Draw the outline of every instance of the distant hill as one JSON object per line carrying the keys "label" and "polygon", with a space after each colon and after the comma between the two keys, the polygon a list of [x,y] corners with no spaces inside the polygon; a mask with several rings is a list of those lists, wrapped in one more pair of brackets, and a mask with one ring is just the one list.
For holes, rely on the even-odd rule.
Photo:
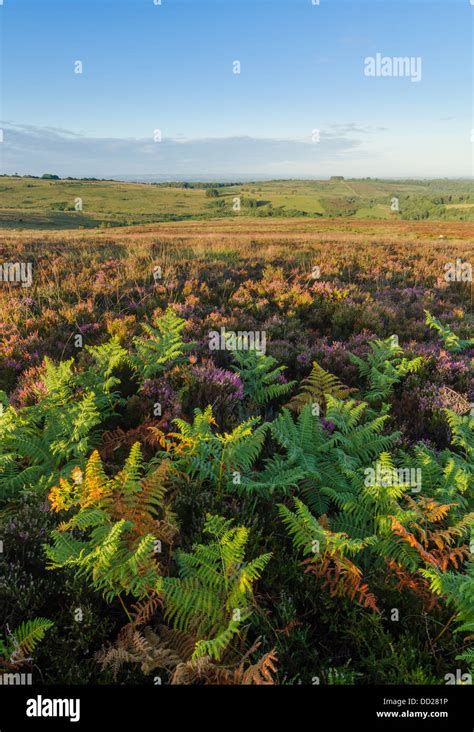
{"label": "distant hill", "polygon": [[0,228],[92,228],[100,226],[120,226],[178,220],[207,219],[237,216],[264,217],[312,217],[399,220],[421,220],[474,221],[474,185],[471,180],[451,179],[417,180],[346,179],[342,176],[334,176],[328,180],[281,180],[234,182],[153,182],[143,183],[109,180],[56,180],[53,172],[42,178],[0,176]]}

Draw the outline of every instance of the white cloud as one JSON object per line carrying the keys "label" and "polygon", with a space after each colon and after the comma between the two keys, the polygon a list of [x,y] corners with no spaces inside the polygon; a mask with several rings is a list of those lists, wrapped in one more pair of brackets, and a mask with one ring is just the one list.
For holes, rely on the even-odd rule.
{"label": "white cloud", "polygon": [[283,139],[242,136],[219,138],[185,139],[182,135],[172,139],[164,137],[161,142],[154,142],[152,138],[93,138],[65,129],[0,122],[4,132],[4,141],[1,147],[1,172],[40,175],[47,171],[65,177],[153,177],[170,180],[205,179],[235,180],[239,178],[292,177],[325,177],[336,173],[354,177],[453,176],[471,176],[471,145],[466,137],[463,145],[449,134],[449,145],[444,144],[445,138],[441,132],[428,135],[425,130],[420,141],[380,126],[369,126],[356,123],[334,124],[320,130],[320,142],[312,142],[310,132],[306,139]]}
{"label": "white cloud", "polygon": [[245,136],[223,138],[185,139],[181,137],[155,142],[151,139],[90,138],[71,131],[47,127],[3,123],[2,168],[3,172],[39,175],[46,171],[66,176],[103,177],[125,175],[151,175],[181,178],[200,176],[209,177],[225,177],[236,175],[288,175],[309,174],[317,176],[324,161],[343,157],[356,150],[360,143],[356,136],[350,134],[352,129],[321,131],[321,142],[313,143],[309,134],[307,140],[275,139],[262,139]]}

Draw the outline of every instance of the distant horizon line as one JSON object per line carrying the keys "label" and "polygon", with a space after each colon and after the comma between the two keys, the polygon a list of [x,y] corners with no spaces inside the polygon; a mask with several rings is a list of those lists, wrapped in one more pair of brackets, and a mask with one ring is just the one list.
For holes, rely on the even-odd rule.
{"label": "distant horizon line", "polygon": [[337,178],[349,181],[367,180],[378,181],[420,181],[453,180],[474,181],[474,176],[458,175],[417,176],[410,175],[404,176],[352,176],[348,177],[338,173],[328,176],[316,177],[307,175],[282,177],[268,176],[260,174],[254,175],[248,174],[231,176],[224,178],[209,177],[205,174],[202,176],[193,174],[188,176],[177,175],[150,174],[136,175],[130,174],[112,175],[100,177],[94,176],[86,176],[62,175],[46,172],[40,175],[29,173],[22,174],[2,172],[0,177],[23,178],[30,178],[40,180],[60,180],[65,181],[70,180],[84,181],[138,183],[160,183],[164,184],[177,183],[195,183],[227,185],[228,186],[243,183],[307,181],[324,182]]}

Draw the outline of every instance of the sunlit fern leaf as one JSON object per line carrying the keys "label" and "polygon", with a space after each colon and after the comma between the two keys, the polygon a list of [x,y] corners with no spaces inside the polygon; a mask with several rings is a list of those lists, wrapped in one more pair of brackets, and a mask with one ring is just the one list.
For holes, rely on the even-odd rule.
{"label": "sunlit fern leaf", "polygon": [[397,337],[392,336],[384,340],[374,340],[369,343],[370,351],[364,359],[349,353],[350,360],[358,367],[360,376],[366,380],[368,389],[363,390],[363,399],[369,402],[378,402],[390,396],[394,387],[407,374],[419,371],[424,362],[423,356],[410,359],[403,357],[403,349],[399,346]]}
{"label": "sunlit fern leaf", "polygon": [[305,405],[309,403],[317,405],[323,408],[326,402],[326,395],[330,395],[340,399],[346,399],[354,390],[346,386],[335,376],[324,369],[314,360],[311,374],[301,382],[300,388],[300,392],[291,399],[287,406],[290,410],[300,412]]}
{"label": "sunlit fern leaf", "polygon": [[193,657],[209,656],[215,659],[220,658],[234,637],[239,634],[243,624],[250,616],[250,602],[253,595],[253,585],[260,577],[270,558],[270,554],[263,554],[249,562],[245,562],[245,549],[250,534],[245,527],[233,527],[230,521],[219,516],[208,515],[204,531],[211,537],[208,543],[195,545],[192,552],[176,552],[175,557],[178,564],[180,576],[161,578],[157,586],[157,591],[162,594],[165,608],[165,619],[177,629],[196,635],[197,641]]}
{"label": "sunlit fern leaf", "polygon": [[151,378],[163,372],[167,367],[180,361],[193,344],[183,342],[182,337],[182,332],[186,325],[185,320],[179,317],[172,308],[168,308],[164,314],[155,320],[154,325],[143,323],[142,327],[147,337],[135,337],[133,340],[135,351],[130,358],[130,362],[140,375],[141,379]]}
{"label": "sunlit fern leaf", "polygon": [[195,409],[193,422],[189,423],[182,419],[174,419],[178,431],[168,434],[166,444],[166,453],[172,463],[176,475],[185,475],[192,479],[195,484],[207,482],[215,489],[221,492],[235,490],[233,480],[236,473],[240,476],[248,476],[263,447],[268,424],[260,425],[260,417],[251,417],[238,425],[229,433],[218,433],[211,405],[204,410]]}
{"label": "sunlit fern leaf", "polygon": [[233,367],[240,377],[244,385],[244,392],[246,397],[257,405],[262,406],[287,394],[296,382],[286,382],[281,380],[281,376],[286,367],[278,365],[277,361],[273,357],[259,353],[254,348],[247,351],[235,351],[233,356],[237,366]]}
{"label": "sunlit fern leaf", "polygon": [[[45,547],[50,569],[71,566],[77,574],[85,576],[90,584],[110,600],[124,592],[140,599],[154,595],[161,569],[155,549],[159,542],[172,542],[177,532],[174,516],[167,506],[166,497],[167,466],[163,463],[147,474],[143,462],[139,443],[133,446],[122,470],[112,479],[106,475],[97,451],[91,455],[83,475],[79,470],[77,483],[63,480],[50,491],[49,497],[55,511],[64,512],[66,519],[51,535],[52,543]],[[77,538],[77,530],[81,530],[81,539]]]}
{"label": "sunlit fern leaf", "polygon": [[308,508],[299,499],[294,498],[295,512],[290,511],[284,504],[278,507],[280,515],[292,539],[295,548],[303,554],[306,558],[303,563],[305,570],[320,577],[332,596],[345,595],[355,600],[364,607],[378,612],[376,600],[373,594],[369,590],[367,584],[362,581],[362,571],[347,557],[359,555],[365,548],[374,544],[374,536],[366,539],[353,539],[344,534],[335,533],[324,527],[311,513]]}
{"label": "sunlit fern leaf", "polygon": [[444,347],[448,351],[454,354],[460,353],[465,350],[474,346],[474,338],[466,339],[462,339],[454,333],[448,325],[444,325],[427,310],[425,310],[425,323],[432,329],[436,330],[439,334]]}
{"label": "sunlit fern leaf", "polygon": [[[384,413],[372,418],[366,415],[366,404],[350,400],[342,401],[327,394],[327,406],[326,419],[332,422],[332,430],[325,429],[321,418],[313,413],[311,404],[305,404],[296,418],[285,408],[270,426],[271,435],[284,454],[276,454],[267,460],[265,468],[255,479],[255,492],[263,492],[266,485],[269,492],[280,491],[284,493],[295,485],[315,512],[325,513],[329,509],[328,498],[334,499],[338,493],[346,491],[350,483],[348,476],[358,469],[368,465],[382,452],[389,450],[398,438],[398,433],[382,434],[388,416]],[[251,486],[247,485],[245,490],[251,490]]]}
{"label": "sunlit fern leaf", "polygon": [[468,415],[462,416],[445,408],[445,412],[448,424],[451,431],[451,444],[463,449],[466,455],[471,458],[471,465],[474,469],[474,438],[474,416]]}
{"label": "sunlit fern leaf", "polygon": [[121,400],[117,393],[110,391],[117,381],[111,382],[113,370],[123,356],[122,352],[108,358],[108,344],[104,344],[94,367],[83,371],[76,367],[73,359],[56,364],[46,358],[41,371],[42,391],[38,392],[38,402],[17,410],[10,406],[0,412],[0,496],[10,496],[25,490],[46,490],[62,477],[67,477],[75,464],[83,468],[87,456],[99,440],[99,429],[101,424],[115,413],[115,409]]}
{"label": "sunlit fern leaf", "polygon": [[[5,661],[19,665],[25,662],[44,637],[46,632],[55,624],[46,618],[39,617],[34,619],[23,622],[3,640],[0,636],[0,654]],[[0,666],[2,665],[2,659],[0,656]]]}
{"label": "sunlit fern leaf", "polygon": [[207,640],[199,640],[196,645],[192,658],[195,659],[207,656],[211,658],[211,659],[220,660],[225,650],[229,645],[235,635],[239,633],[241,623],[236,621],[231,620],[226,628],[220,632],[214,638]]}

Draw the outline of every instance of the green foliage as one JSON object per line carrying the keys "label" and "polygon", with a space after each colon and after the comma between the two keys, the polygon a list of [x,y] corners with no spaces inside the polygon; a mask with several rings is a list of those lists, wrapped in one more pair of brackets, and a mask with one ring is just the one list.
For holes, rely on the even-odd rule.
{"label": "green foliage", "polygon": [[327,519],[325,526],[313,516],[305,504],[295,497],[295,512],[290,511],[284,504],[279,506],[279,513],[293,541],[295,548],[307,556],[303,564],[309,572],[319,577],[332,596],[348,596],[365,607],[378,612],[375,596],[370,592],[367,584],[363,582],[361,569],[351,561],[347,556],[361,554],[364,549],[375,544],[377,540],[376,536],[369,536],[365,538],[350,538],[346,532],[332,532],[327,525]]}
{"label": "green foliage", "polygon": [[451,431],[451,441],[453,445],[461,449],[471,466],[471,471],[474,467],[474,416],[469,415],[461,416],[451,411],[446,409],[447,420]]}
{"label": "green foliage", "polygon": [[40,641],[44,638],[45,634],[54,624],[47,619],[39,617],[22,623],[4,638],[0,637],[0,666],[7,664],[10,669],[14,664],[19,665],[29,660],[28,658],[33,652]]}
{"label": "green foliage", "polygon": [[73,514],[51,533],[53,544],[45,546],[49,569],[72,567],[77,575],[86,577],[92,586],[110,601],[123,593],[142,599],[152,592],[162,568],[157,558],[161,554],[160,541],[171,543],[176,532],[175,520],[165,501],[165,481],[168,465],[164,463],[147,474],[143,464],[140,444],[136,443],[132,448],[122,470],[113,479],[106,476],[98,452],[94,452],[88,461],[84,477],[80,471],[76,471],[71,482],[61,479],[58,486],[53,487],[49,495],[53,510]]}
{"label": "green foliage", "polygon": [[[285,505],[279,505],[279,512],[297,550],[307,557],[303,563],[307,571],[319,577],[332,596],[346,596],[356,600],[364,607],[378,611],[376,598],[363,578],[361,567],[366,569],[369,583],[389,585],[388,573],[399,579],[399,587],[408,586],[412,591],[427,594],[422,584],[413,579],[407,583],[406,577],[419,571],[427,577],[433,572],[438,581],[444,575],[441,570],[450,560],[457,564],[467,551],[460,542],[473,524],[474,513],[458,524],[436,530],[436,524],[448,514],[449,508],[423,497],[417,501],[409,495],[410,485],[395,477],[387,483],[383,478],[369,481],[360,472],[352,473],[349,485],[343,493],[330,487],[325,490],[337,507],[337,511],[317,519],[299,499],[294,498],[295,512],[290,511]],[[384,453],[378,458],[382,476],[393,472],[395,466],[389,454]]]}
{"label": "green foliage", "polygon": [[422,443],[415,446],[412,451],[401,454],[400,459],[409,468],[421,471],[423,495],[429,496],[441,504],[448,504],[451,508],[450,515],[458,521],[468,518],[474,509],[474,417],[467,415],[461,416],[449,410],[444,410],[451,435],[451,446],[437,451]]}
{"label": "green foliage", "polygon": [[338,399],[343,399],[348,397],[353,390],[347,387],[335,376],[324,369],[314,360],[311,373],[301,384],[299,393],[293,397],[288,405],[290,409],[300,412],[304,405],[309,403],[325,406],[327,394]]}
{"label": "green foliage", "polygon": [[[396,560],[398,564],[414,569],[419,564],[417,553],[393,531],[393,520],[405,524],[414,519],[414,514],[401,506],[400,499],[410,491],[410,486],[401,480],[394,479],[387,484],[377,478],[373,481],[367,480],[367,470],[346,471],[346,483],[343,490],[339,489],[336,482],[328,482],[322,491],[338,509],[326,520],[336,534],[321,534],[321,528],[316,519],[301,502],[296,503],[298,510],[294,520],[298,519],[301,530],[311,528],[306,541],[318,539],[322,543],[323,549],[327,545],[337,548],[342,553],[351,546],[358,551],[368,546],[372,547],[374,554],[374,565],[380,564],[380,558]],[[393,472],[394,464],[388,453],[381,453],[377,461],[380,466],[380,476],[386,471]],[[293,523],[291,532],[295,537],[295,545],[299,548],[308,548],[303,540],[305,535],[294,531],[297,524]],[[332,543],[337,539],[344,537],[357,543],[345,547],[344,540],[341,545]],[[290,514],[285,512],[287,527]],[[377,476],[375,469],[373,474]]]}
{"label": "green foliage", "polygon": [[[367,607],[376,608],[375,599],[361,579],[361,570],[346,557],[352,553],[376,577],[386,572],[388,567],[395,571],[403,585],[407,581],[402,572],[416,573],[419,569],[423,575],[432,580],[432,589],[441,594],[444,582],[449,583],[449,575],[445,570],[450,563],[458,568],[469,553],[464,541],[474,525],[474,513],[466,513],[472,506],[472,419],[448,412],[453,446],[465,450],[466,458],[456,452],[446,449],[437,454],[423,445],[417,446],[413,454],[400,453],[397,461],[388,451],[381,452],[375,464],[366,461],[371,456],[362,452],[360,443],[357,452],[364,455],[364,461],[357,463],[357,454],[346,457],[341,466],[335,462],[322,481],[321,467],[325,453],[308,452],[306,446],[320,442],[321,430],[309,421],[311,405],[306,405],[300,414],[296,425],[283,414],[277,433],[296,462],[309,468],[307,474],[320,487],[315,501],[305,482],[299,483],[317,517],[298,498],[294,498],[296,512],[292,512],[284,505],[280,505],[279,512],[297,549],[303,553],[307,570],[323,578],[333,594],[359,595],[359,601]],[[332,410],[333,397],[328,397],[328,412],[336,426],[343,427]],[[280,476],[284,479],[284,462],[274,460],[274,468],[280,468]],[[418,483],[413,486],[408,468],[416,472]],[[410,587],[417,592],[423,588],[415,580]],[[462,582],[465,575],[459,574],[452,580]],[[362,442],[365,448],[368,444],[368,439]],[[283,424],[287,432],[280,431]]]}
{"label": "green foliage", "polygon": [[81,371],[74,366],[74,359],[63,361],[56,365],[46,357],[44,362],[42,376],[43,391],[39,387],[37,403],[19,409],[9,406],[0,413],[0,497],[14,494],[21,490],[48,488],[62,476],[68,474],[74,465],[82,465],[98,438],[97,427],[114,413],[115,408],[121,401],[119,395],[113,390],[120,382],[113,374],[114,369],[125,361],[126,353],[113,337],[110,342],[100,346],[86,349],[94,362],[88,369]]}
{"label": "green foliage", "polygon": [[185,326],[185,320],[176,315],[173,309],[168,308],[165,314],[155,320],[154,326],[143,322],[142,327],[148,338],[136,337],[133,341],[136,351],[130,358],[132,365],[139,372],[141,379],[148,379],[164,372],[166,368],[173,364],[179,363],[186,352],[191,348],[192,344],[183,342],[181,334]]}
{"label": "green foliage", "polygon": [[85,350],[92,359],[92,363],[90,367],[86,369],[78,376],[78,380],[81,387],[94,392],[101,410],[108,411],[110,395],[116,387],[120,384],[120,379],[113,373],[128,363],[128,355],[126,350],[122,347],[118,336],[112,336],[108,341],[98,346],[86,346]]}
{"label": "green foliage", "polygon": [[271,401],[287,394],[297,382],[282,383],[277,380],[285,369],[285,366],[278,366],[275,358],[259,353],[254,348],[248,351],[235,351],[234,356],[237,366],[233,368],[239,375],[244,385],[245,396],[256,405],[264,405]]}
{"label": "green foliage", "polygon": [[[449,504],[457,507],[456,515],[461,517],[466,510],[474,510],[474,468],[472,460],[466,460],[463,456],[449,448],[436,452],[423,444],[415,445],[413,453],[403,455],[403,463],[409,468],[421,471],[423,482],[423,492],[443,504]],[[455,419],[459,419],[458,415],[453,415]]]}
{"label": "green foliage", "polygon": [[270,558],[271,554],[263,554],[250,561],[245,561],[246,547],[250,532],[243,526],[231,527],[232,522],[218,516],[208,515],[204,531],[211,536],[207,544],[194,545],[192,553],[177,552],[175,557],[179,567],[179,577],[160,578],[157,584],[157,591],[162,592],[165,604],[165,617],[175,628],[193,635],[197,639],[193,658],[207,656],[219,660],[232,641],[242,630],[251,613],[250,605],[253,597],[253,585],[258,580]]}
{"label": "green foliage", "polygon": [[402,358],[403,350],[398,344],[396,337],[392,336],[385,340],[377,340],[369,342],[371,351],[364,360],[350,353],[350,360],[358,366],[360,375],[366,380],[369,388],[363,394],[364,399],[370,402],[383,400],[390,395],[395,384],[399,383],[401,379],[409,373],[417,372],[423,364],[423,357],[417,357],[412,359]]}
{"label": "green foliage", "polygon": [[326,398],[327,407],[325,419],[335,427],[332,432],[327,429],[318,415],[313,413],[311,404],[305,405],[295,420],[286,408],[270,426],[271,434],[278,446],[284,450],[284,455],[277,454],[267,460],[265,469],[254,483],[255,489],[280,490],[297,486],[313,511],[319,515],[326,513],[330,502],[327,487],[332,486],[342,493],[349,486],[348,472],[367,466],[383,451],[388,450],[396,440],[399,434],[381,435],[388,415],[384,413],[372,419],[364,416],[367,405],[353,400],[341,401],[328,394]]}
{"label": "green foliage", "polygon": [[[470,560],[464,573],[456,572],[441,572],[435,568],[422,570],[422,574],[430,581],[433,592],[444,597],[449,604],[456,608],[456,618],[459,624],[455,632],[465,632],[469,634],[467,638],[472,642],[474,631],[474,559]],[[474,671],[474,645],[464,651],[457,658],[466,662],[473,673]]]}
{"label": "green foliage", "polygon": [[168,454],[172,457],[174,469],[178,475],[187,476],[190,480],[202,483],[207,482],[218,491],[229,490],[235,485],[235,473],[248,475],[262,448],[267,428],[266,424],[258,426],[261,417],[251,417],[240,424],[227,434],[215,431],[217,425],[213,416],[212,407],[208,406],[203,412],[199,409],[194,410],[194,419],[191,424],[181,419],[173,420],[179,431],[168,434],[167,448]]}
{"label": "green foliage", "polygon": [[454,333],[448,325],[444,325],[427,310],[425,310],[425,323],[432,329],[438,332],[442,341],[444,348],[451,353],[458,354],[465,350],[474,346],[474,338],[466,339],[462,339]]}
{"label": "green foliage", "polygon": [[350,539],[344,532],[332,533],[316,519],[305,504],[297,498],[294,498],[295,512],[290,511],[283,503],[279,505],[278,510],[296,549],[302,552],[304,556],[319,554],[323,555],[327,553],[332,554],[336,552],[342,554],[356,554],[371,542],[371,540]]}

